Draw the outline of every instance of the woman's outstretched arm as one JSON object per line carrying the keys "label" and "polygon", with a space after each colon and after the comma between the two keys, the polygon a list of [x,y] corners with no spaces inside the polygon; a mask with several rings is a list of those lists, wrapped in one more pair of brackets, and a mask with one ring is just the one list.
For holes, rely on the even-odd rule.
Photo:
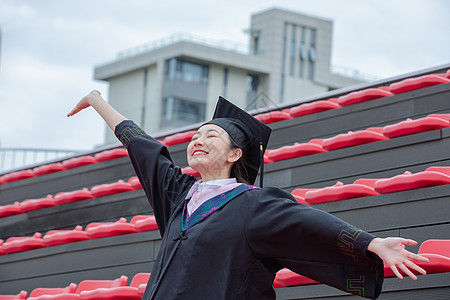
{"label": "woman's outstretched arm", "polygon": [[72,111],[68,113],[68,117],[72,116],[84,109],[91,106],[96,110],[105,121],[110,128],[114,131],[116,126],[123,121],[128,119],[122,115],[118,112],[110,105],[103,99],[99,91],[93,89],[88,95],[81,99]]}

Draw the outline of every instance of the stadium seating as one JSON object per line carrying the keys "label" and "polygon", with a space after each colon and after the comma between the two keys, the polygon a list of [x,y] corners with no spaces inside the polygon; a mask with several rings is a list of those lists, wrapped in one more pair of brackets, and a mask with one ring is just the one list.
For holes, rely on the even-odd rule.
{"label": "stadium seating", "polygon": [[47,247],[42,239],[42,233],[36,233],[31,237],[13,237],[9,238],[3,243],[2,248],[3,252],[8,253],[8,254],[13,253],[32,250],[35,249]]}
{"label": "stadium seating", "polygon": [[94,155],[94,157],[98,162],[110,160],[118,158],[125,156],[128,156],[128,152],[126,149],[122,148],[115,148],[117,149],[107,150]]}
{"label": "stadium seating", "polygon": [[298,117],[310,114],[317,113],[328,110],[341,108],[341,107],[338,103],[338,99],[336,98],[331,98],[333,99],[315,101],[310,103],[305,103],[295,107],[289,109],[289,114],[293,117]]}
{"label": "stadium seating", "polygon": [[158,228],[156,221],[155,216],[140,215],[133,217],[130,223],[135,225],[135,227],[139,232],[157,230]]}
{"label": "stadium seating", "polygon": [[62,161],[62,165],[67,169],[70,169],[79,167],[92,164],[98,163],[98,161],[93,157],[89,155],[85,155],[87,156],[82,156],[69,159]]}
{"label": "stadium seating", "polygon": [[351,184],[345,185],[341,182],[337,182],[334,186],[306,192],[305,199],[308,203],[313,204],[335,201],[370,196],[379,195],[379,193],[369,186],[356,184]]}
{"label": "stadium seating", "polygon": [[[405,280],[400,283],[387,272],[384,292],[388,298],[393,292],[396,299],[411,299],[414,292],[427,293],[424,299],[438,299],[436,295],[450,290],[450,273],[446,265],[448,254],[428,249],[431,239],[446,239],[450,233],[450,223],[448,206],[450,169],[450,105],[447,100],[450,93],[450,87],[445,80],[449,73],[448,67],[434,72],[415,73],[414,77],[401,77],[342,91],[336,90],[311,100],[289,103],[273,112],[267,112],[258,116],[274,130],[265,157],[265,186],[275,185],[291,193],[298,202],[327,211],[363,229],[382,237],[393,234],[415,239],[421,244],[419,252],[430,258],[430,263],[422,265],[430,275],[416,282]],[[138,282],[137,275],[151,270],[161,243],[161,239],[157,224],[140,183],[133,171],[125,149],[118,147],[60,161],[54,161],[0,175],[0,240],[0,295],[0,299],[24,299],[37,288],[63,289],[73,283],[79,283],[75,292],[61,294],[59,299],[79,299],[93,295],[98,299],[116,299],[121,289],[128,292],[142,296],[148,276]],[[278,299],[323,298],[345,298],[346,295],[285,269],[279,271],[274,282]],[[199,177],[198,173],[187,167],[185,148],[195,131],[184,127],[180,132],[168,136],[156,135],[157,139],[168,146],[176,164],[183,167],[181,172]],[[113,280],[123,276],[133,279],[130,285],[86,287],[83,281],[93,279]],[[33,206],[41,199],[54,199],[55,206]],[[50,172],[58,166],[65,168],[54,172]]]}
{"label": "stadium seating", "polygon": [[341,106],[345,106],[376,99],[384,97],[389,97],[394,95],[389,91],[389,87],[380,87],[378,88],[370,88],[363,90],[349,93],[349,94],[342,96],[338,98],[338,104]]}
{"label": "stadium seating", "polygon": [[97,185],[91,188],[91,192],[94,197],[100,197],[117,193],[132,191],[134,190],[130,183],[126,182],[122,180],[118,180],[118,181],[114,183],[108,184]]}
{"label": "stadium seating", "polygon": [[16,300],[27,299],[28,293],[25,291],[20,291],[19,294],[15,295],[0,295],[0,300]]}
{"label": "stadium seating", "polygon": [[292,119],[292,117],[288,112],[282,111],[270,111],[270,112],[258,114],[254,116],[257,119],[266,124],[268,124],[281,121],[286,120]]}
{"label": "stadium seating", "polygon": [[49,207],[56,206],[57,204],[54,199],[52,195],[47,195],[47,197],[38,199],[29,199],[25,200],[20,203],[20,207],[23,212],[26,212],[30,211],[44,208]]}
{"label": "stadium seating", "polygon": [[417,77],[407,79],[391,84],[389,88],[392,93],[397,94],[407,92],[413,90],[427,87],[439,84],[449,83],[450,81],[441,74],[428,74],[430,75],[425,75]]}
{"label": "stadium seating", "polygon": [[193,130],[190,131],[184,132],[175,134],[167,137],[163,140],[163,143],[167,146],[172,146],[177,144],[189,142],[192,138],[192,136],[197,132]]}
{"label": "stadium seating", "polygon": [[20,203],[16,201],[14,204],[0,206],[0,218],[18,214],[21,214],[25,212],[21,209],[21,207]]}
{"label": "stadium seating", "polygon": [[92,194],[87,188],[83,188],[83,189],[70,192],[61,192],[57,193],[54,197],[55,202],[59,205],[74,202],[90,199],[95,198]]}
{"label": "stadium seating", "polygon": [[113,236],[132,233],[137,233],[138,231],[134,224],[127,223],[126,218],[121,218],[119,221],[115,222],[98,223],[96,222],[91,223],[87,226],[85,230],[88,236],[93,239]]}
{"label": "stadium seating", "polygon": [[63,163],[50,163],[52,164],[48,164],[37,167],[33,169],[33,173],[37,176],[43,175],[66,170],[66,168],[61,164]]}
{"label": "stadium seating", "polygon": [[82,226],[77,225],[74,230],[52,230],[47,232],[43,238],[44,243],[48,246],[53,246],[75,242],[82,241],[90,239],[86,231],[83,231]]}
{"label": "stadium seating", "polygon": [[331,138],[324,139],[322,144],[324,149],[328,150],[328,151],[347,147],[369,143],[386,140],[389,139],[382,134],[383,128],[368,128],[367,130],[363,130],[354,132],[350,131],[345,134],[341,134]]}
{"label": "stadium seating", "polygon": [[28,300],[45,300],[50,298],[51,299],[53,297],[47,297],[49,296],[63,294],[67,293],[71,294],[75,293],[78,284],[72,283],[70,285],[64,288],[37,288],[32,291],[29,296]]}

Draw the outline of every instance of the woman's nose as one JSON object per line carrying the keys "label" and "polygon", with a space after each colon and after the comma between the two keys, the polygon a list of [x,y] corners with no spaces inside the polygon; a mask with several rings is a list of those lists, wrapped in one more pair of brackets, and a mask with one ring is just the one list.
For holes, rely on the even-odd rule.
{"label": "woman's nose", "polygon": [[200,138],[195,139],[194,144],[194,146],[200,145],[204,145],[204,143],[203,138],[199,137]]}

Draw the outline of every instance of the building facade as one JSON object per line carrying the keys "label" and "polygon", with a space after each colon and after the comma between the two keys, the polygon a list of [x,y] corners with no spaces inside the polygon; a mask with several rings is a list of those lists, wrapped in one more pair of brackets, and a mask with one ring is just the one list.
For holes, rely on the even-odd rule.
{"label": "building facade", "polygon": [[[185,34],[177,34],[167,39],[124,51],[120,53],[117,60],[95,67],[95,79],[107,81],[109,85],[109,102],[121,112],[139,124],[149,133],[161,132],[204,121],[212,116],[218,96],[222,95],[242,108],[249,110],[272,104],[281,104],[285,102],[362,82],[362,80],[341,75],[331,72],[332,21],[278,8],[274,8],[251,15],[248,49],[236,45],[214,42]],[[107,129],[105,139],[106,144],[117,141]]]}

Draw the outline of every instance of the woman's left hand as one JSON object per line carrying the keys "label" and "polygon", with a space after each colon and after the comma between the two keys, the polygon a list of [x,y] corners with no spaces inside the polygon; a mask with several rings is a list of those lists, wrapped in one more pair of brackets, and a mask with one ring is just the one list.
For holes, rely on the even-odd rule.
{"label": "woman's left hand", "polygon": [[411,270],[415,270],[421,274],[425,275],[426,271],[414,263],[411,259],[419,261],[428,262],[430,261],[426,258],[414,253],[410,252],[405,249],[405,245],[412,246],[418,245],[414,240],[395,237],[390,237],[386,238],[375,238],[369,243],[368,250],[378,255],[392,270],[399,279],[404,279],[399,270],[403,271],[403,272],[416,281],[417,277]]}

